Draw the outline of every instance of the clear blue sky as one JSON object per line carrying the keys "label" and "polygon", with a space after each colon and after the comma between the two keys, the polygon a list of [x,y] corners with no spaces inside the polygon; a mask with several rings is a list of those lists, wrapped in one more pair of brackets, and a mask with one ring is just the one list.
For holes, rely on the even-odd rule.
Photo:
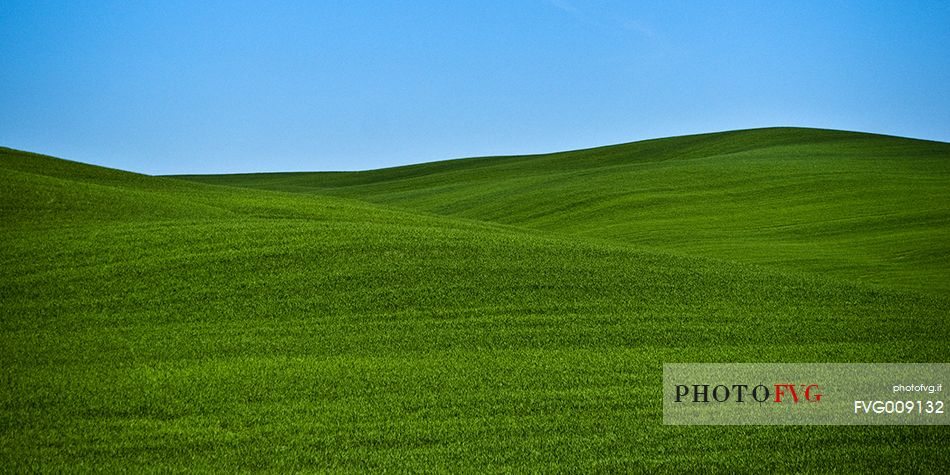
{"label": "clear blue sky", "polygon": [[354,170],[468,156],[546,152],[700,132],[782,125],[847,129],[950,141],[950,1],[762,2],[522,0],[470,2],[443,1],[159,2],[28,1],[4,0],[0,12],[0,145],[151,174],[299,170]]}

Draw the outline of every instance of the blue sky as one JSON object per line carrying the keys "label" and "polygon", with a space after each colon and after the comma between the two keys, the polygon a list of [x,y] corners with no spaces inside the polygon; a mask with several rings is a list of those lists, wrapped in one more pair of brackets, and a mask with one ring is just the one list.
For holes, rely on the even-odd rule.
{"label": "blue sky", "polygon": [[535,0],[484,2],[427,1],[185,2],[54,2],[5,0],[0,11],[0,145],[150,174],[363,169],[470,156],[548,152],[692,133],[781,125],[847,129],[950,141],[950,2],[724,2]]}

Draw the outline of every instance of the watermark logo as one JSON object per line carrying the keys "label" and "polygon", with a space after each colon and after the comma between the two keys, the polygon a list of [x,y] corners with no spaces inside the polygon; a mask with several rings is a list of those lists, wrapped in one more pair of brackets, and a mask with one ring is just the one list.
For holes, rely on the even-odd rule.
{"label": "watermark logo", "polygon": [[688,425],[792,424],[797,425],[861,425],[912,424],[916,425],[949,424],[950,418],[946,415],[943,387],[950,378],[950,364],[780,364],[772,363],[750,364],[680,364],[665,364],[663,394],[664,424]]}
{"label": "watermark logo", "polygon": [[779,404],[786,402],[797,403],[801,401],[812,402],[820,402],[821,396],[818,384],[800,384],[776,383],[771,385],[759,384],[753,386],[748,384],[734,384],[730,385],[720,384],[679,384],[675,386],[675,402],[708,403],[712,402],[723,403],[732,401],[737,403],[754,402],[762,403],[771,402]]}

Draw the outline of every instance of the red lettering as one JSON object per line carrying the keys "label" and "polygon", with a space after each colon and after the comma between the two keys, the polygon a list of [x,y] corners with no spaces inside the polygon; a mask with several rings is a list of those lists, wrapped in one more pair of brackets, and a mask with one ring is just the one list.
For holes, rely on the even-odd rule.
{"label": "red lettering", "polygon": [[775,384],[775,389],[776,391],[774,403],[782,403],[782,397],[786,395],[786,392],[781,388],[786,388],[791,394],[794,403],[798,403],[798,397],[794,384]]}

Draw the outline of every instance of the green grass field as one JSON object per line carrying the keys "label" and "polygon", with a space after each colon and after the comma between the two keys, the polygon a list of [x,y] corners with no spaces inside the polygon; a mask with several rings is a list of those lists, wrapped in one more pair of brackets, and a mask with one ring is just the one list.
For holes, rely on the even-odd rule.
{"label": "green grass field", "polygon": [[661,387],[663,362],[947,362],[950,337],[950,144],[843,132],[797,129],[765,129],[665,139],[541,156],[466,159],[363,172],[150,177],[0,148],[0,328],[2,372],[0,462],[5,471],[141,470],[166,471],[536,471],[585,472],[649,470],[944,471],[950,461],[947,427],[663,426]]}

